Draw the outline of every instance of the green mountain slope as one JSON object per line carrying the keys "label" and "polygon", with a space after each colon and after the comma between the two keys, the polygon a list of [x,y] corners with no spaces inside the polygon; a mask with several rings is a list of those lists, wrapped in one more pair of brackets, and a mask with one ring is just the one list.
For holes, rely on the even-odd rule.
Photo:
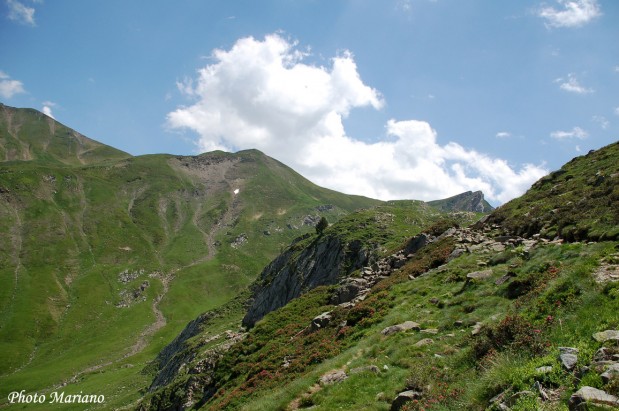
{"label": "green mountain slope", "polygon": [[68,164],[74,165],[89,164],[105,160],[114,160],[131,157],[126,153],[88,138],[34,109],[17,109],[0,103],[0,161],[31,161]]}
{"label": "green mountain slope", "polygon": [[[434,410],[537,410],[618,409],[619,403],[619,290],[619,245],[613,233],[617,208],[614,183],[619,154],[615,144],[576,159],[534,185],[530,191],[467,228],[474,215],[459,214],[457,221],[424,214],[424,204],[389,204],[349,215],[320,234],[298,239],[264,270],[253,291],[264,296],[258,307],[264,307],[292,289],[294,278],[309,287],[282,307],[246,324],[254,326],[248,331],[237,328],[244,309],[229,303],[227,317],[218,311],[206,313],[190,324],[147,370],[153,377],[149,392],[136,409],[281,410],[311,409]],[[607,233],[577,237],[571,229],[558,231],[556,240],[548,240],[545,230],[579,212],[581,233]],[[311,278],[328,278],[331,269],[338,273],[334,281],[309,285]],[[340,240],[334,252],[320,252],[336,238]],[[580,197],[579,210],[566,203]],[[279,284],[280,289],[269,290],[269,284]],[[566,173],[571,179],[555,181]],[[523,210],[531,213],[521,218]]]}
{"label": "green mountain slope", "polygon": [[495,209],[484,199],[484,194],[480,191],[473,192],[469,191],[464,193],[444,199],[431,201],[428,204],[443,211],[464,211],[481,212],[488,213]]}
{"label": "green mountain slope", "polygon": [[[125,405],[138,397],[138,391],[149,379],[139,372],[193,317],[230,301],[256,278],[263,266],[294,238],[311,231],[322,215],[332,222],[355,209],[381,203],[364,197],[348,196],[316,186],[289,168],[253,149],[235,154],[215,152],[194,157],[163,155],[133,157],[84,137],[36,111],[2,107],[0,151],[8,161],[0,162],[0,231],[7,234],[0,237],[0,317],[0,404],[6,402],[7,394],[15,390],[48,393],[63,387],[72,393],[96,391],[107,396],[105,408]],[[65,404],[54,409],[71,409]]]}
{"label": "green mountain slope", "polygon": [[513,200],[496,210],[488,220],[489,224],[500,224],[507,233],[530,236],[538,233],[544,238],[552,239],[558,236],[569,241],[598,240],[615,240],[619,238],[619,160],[619,141],[599,150],[592,151],[586,155],[574,158],[560,169],[539,180],[520,198]]}

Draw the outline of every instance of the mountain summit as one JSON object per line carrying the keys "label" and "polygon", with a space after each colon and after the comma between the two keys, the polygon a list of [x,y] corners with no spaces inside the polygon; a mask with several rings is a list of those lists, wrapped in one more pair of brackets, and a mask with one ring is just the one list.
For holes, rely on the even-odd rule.
{"label": "mountain summit", "polygon": [[54,119],[34,109],[18,109],[0,103],[0,161],[28,161],[35,160],[39,162],[56,163],[75,165],[90,164],[104,160],[117,160],[131,157],[129,154],[96,141],[84,136],[78,132],[65,126]]}
{"label": "mountain summit", "polygon": [[484,199],[484,195],[482,191],[468,191],[445,199],[439,200],[429,201],[428,204],[441,210],[446,212],[453,211],[465,211],[487,213],[495,209]]}

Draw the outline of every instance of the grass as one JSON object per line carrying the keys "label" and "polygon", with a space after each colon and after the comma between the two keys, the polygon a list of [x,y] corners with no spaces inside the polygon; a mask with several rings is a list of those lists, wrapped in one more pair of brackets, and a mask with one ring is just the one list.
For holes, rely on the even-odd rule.
{"label": "grass", "polygon": [[[366,207],[380,202],[360,197],[348,196],[317,187],[286,167],[253,150],[234,154],[218,152],[196,157],[194,166],[223,159],[235,162],[223,182],[211,181],[176,166],[177,157],[162,155],[132,157],[92,141],[88,159],[76,152],[72,131],[57,123],[52,137],[48,120],[33,110],[17,111],[13,119],[22,123],[19,137],[32,143],[32,161],[0,162],[0,227],[5,234],[0,239],[0,280],[6,285],[0,292],[0,403],[4,403],[7,393],[16,389],[46,391],[90,367],[110,363],[68,385],[67,391],[99,386],[112,404],[121,404],[125,399],[139,397],[136,385],[144,386],[146,380],[139,371],[198,314],[222,305],[242,291],[292,238],[314,229],[300,224],[305,215],[323,215],[334,221],[358,207]],[[173,278],[158,307],[166,318],[166,324],[153,335],[140,336],[154,321],[153,302],[164,292],[161,275]],[[150,286],[128,308],[117,308],[122,292],[132,293],[146,280]],[[147,344],[143,352],[129,359],[135,367],[118,370],[129,350],[142,337]],[[3,116],[0,120],[0,147],[19,145],[7,129]],[[242,232],[250,238],[247,245],[234,250],[229,243]],[[143,273],[127,284],[120,282],[118,276],[124,270]],[[217,222],[221,225],[212,235],[215,246],[210,250],[205,238]],[[241,192],[234,197],[229,182],[244,184]],[[331,208],[320,212],[315,207],[331,203]],[[47,152],[39,144],[50,138]],[[222,215],[228,212],[231,218],[222,222]],[[213,259],[204,258],[213,250]]]}
{"label": "grass", "polygon": [[[466,255],[413,280],[388,281],[376,287],[373,296],[355,308],[361,315],[334,311],[335,318],[349,318],[347,330],[338,338],[333,335],[328,349],[321,349],[321,357],[285,372],[281,367],[282,356],[292,354],[296,347],[303,347],[303,358],[310,359],[321,334],[301,335],[300,340],[289,338],[304,328],[315,315],[333,309],[325,305],[328,288],[319,288],[260,320],[247,339],[227,355],[218,378],[225,382],[216,396],[206,404],[205,409],[285,409],[292,400],[302,398],[301,404],[316,410],[347,409],[385,410],[398,393],[406,389],[423,391],[423,399],[407,409],[486,409],[489,399],[504,391],[517,392],[530,389],[535,381],[540,381],[545,388],[563,392],[559,402],[541,404],[535,397],[524,396],[513,403],[513,409],[562,410],[572,389],[586,384],[610,391],[595,374],[589,373],[580,381],[562,369],[558,359],[558,346],[574,346],[580,349],[579,362],[587,365],[600,345],[590,337],[594,332],[619,326],[616,314],[619,302],[612,296],[612,287],[605,292],[592,280],[591,273],[600,259],[614,252],[616,243],[541,245],[523,259],[517,252],[493,266],[493,278],[468,286],[461,292],[464,279],[460,273],[478,270],[476,255]],[[364,365],[376,365],[380,371],[349,374],[349,378],[338,384],[326,386],[312,394],[305,393],[328,370],[342,368],[347,371]],[[514,280],[531,276],[539,279],[527,292],[515,298],[508,297],[504,290],[509,284],[498,286],[493,283],[508,270],[515,271]],[[413,331],[404,332],[385,337],[379,333],[383,328],[408,320],[419,322],[422,328],[437,328],[438,334],[428,335]],[[421,254],[402,271],[418,270],[419,263],[430,267],[433,259]],[[478,322],[485,324],[480,335],[471,337],[470,326]],[[550,374],[539,374],[535,368],[549,365],[554,368]],[[419,347],[414,344],[429,336],[435,343]],[[442,255],[441,244],[433,246],[433,252]],[[336,333],[336,328],[329,327],[321,332]],[[456,319],[464,325],[454,325]],[[253,375],[264,377],[258,381]]]}

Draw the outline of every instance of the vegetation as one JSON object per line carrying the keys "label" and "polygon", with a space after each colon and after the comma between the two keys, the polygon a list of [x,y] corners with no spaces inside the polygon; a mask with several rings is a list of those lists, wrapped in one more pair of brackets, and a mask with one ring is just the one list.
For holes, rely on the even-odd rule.
{"label": "vegetation", "polygon": [[333,221],[359,207],[368,207],[380,202],[357,196],[348,196],[317,187],[287,167],[253,149],[235,154],[215,152],[195,157],[156,155],[133,157],[82,136],[38,112],[0,106],[0,161],[0,183],[0,229],[4,235],[0,236],[0,296],[0,404],[6,402],[7,394],[17,389],[46,394],[67,383],[67,393],[93,390],[106,396],[106,407],[121,406],[137,399],[151,377],[139,371],[196,316],[230,301],[249,285],[271,259],[295,237],[314,230],[305,218],[327,215]]}
{"label": "vegetation", "polygon": [[[134,157],[87,139],[33,110],[0,108],[0,184],[0,255],[0,323],[0,407],[6,406],[8,392],[19,390],[48,394],[53,391],[105,394],[106,402],[90,409],[173,409],[188,404],[195,409],[277,410],[307,408],[318,410],[349,409],[388,410],[399,392],[413,390],[418,396],[401,407],[405,410],[499,409],[501,402],[514,410],[564,410],[572,392],[587,385],[619,396],[617,379],[603,380],[592,365],[602,346],[610,357],[619,354],[616,344],[599,342],[591,336],[599,331],[619,329],[619,232],[617,188],[619,149],[618,143],[576,159],[534,185],[526,195],[503,206],[473,225],[483,214],[466,211],[445,213],[461,202],[456,197],[430,205],[419,201],[382,202],[338,193],[315,186],[285,166],[253,149],[235,154],[215,152],[193,157],[158,155]],[[284,250],[292,267],[300,254],[328,238],[372,252],[368,268],[342,267],[341,283],[308,289],[283,307],[264,316],[250,331],[240,329],[252,283],[266,264]],[[336,300],[345,284],[371,284],[351,303]],[[559,358],[560,346],[578,349],[576,368],[568,371]],[[80,404],[46,404],[46,409],[84,409]],[[409,254],[403,253],[414,240],[424,243]]]}

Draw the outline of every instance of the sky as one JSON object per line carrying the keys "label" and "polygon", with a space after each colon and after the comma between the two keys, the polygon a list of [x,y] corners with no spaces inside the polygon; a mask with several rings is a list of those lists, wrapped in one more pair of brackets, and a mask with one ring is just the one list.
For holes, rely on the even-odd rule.
{"label": "sky", "polygon": [[470,190],[482,190],[492,205],[499,205],[522,194],[538,179],[573,158],[619,140],[619,2],[615,0],[237,0],[124,1],[0,0],[0,102],[14,107],[33,107],[91,138],[136,155],[159,153],[191,155],[214,150],[235,151],[256,148],[284,163],[317,184],[346,193],[382,199],[440,199]]}

